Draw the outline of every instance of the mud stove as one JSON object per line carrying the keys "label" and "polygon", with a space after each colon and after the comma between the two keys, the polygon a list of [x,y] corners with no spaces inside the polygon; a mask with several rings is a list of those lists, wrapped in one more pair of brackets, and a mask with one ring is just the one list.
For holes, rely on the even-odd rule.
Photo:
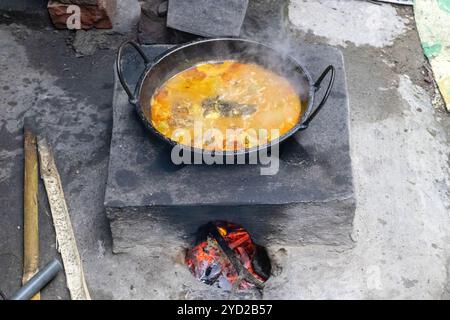
{"label": "mud stove", "polygon": [[[334,65],[337,72],[335,85],[326,105],[306,131],[299,132],[283,145],[280,152],[279,172],[275,175],[260,175],[260,165],[187,165],[182,167],[173,165],[170,159],[170,149],[146,131],[116,77],[113,106],[114,114],[109,170],[105,199],[105,205],[112,232],[114,252],[123,252],[137,246],[192,245],[199,227],[211,221],[225,221],[237,223],[245,227],[257,244],[265,245],[297,246],[310,243],[344,245],[351,243],[350,234],[355,208],[355,204],[349,143],[348,99],[343,58],[339,50],[326,46],[300,44],[290,54],[308,68],[315,80],[327,65]],[[142,70],[138,64],[139,57],[134,53],[126,55],[123,62],[129,82],[136,81]],[[166,45],[143,46],[146,54],[151,57],[155,57],[171,47]]]}

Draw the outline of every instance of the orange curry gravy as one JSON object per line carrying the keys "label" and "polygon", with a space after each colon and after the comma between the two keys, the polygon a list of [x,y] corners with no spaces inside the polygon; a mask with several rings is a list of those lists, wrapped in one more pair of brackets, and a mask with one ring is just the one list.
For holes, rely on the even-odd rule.
{"label": "orange curry gravy", "polygon": [[[254,147],[262,142],[259,129],[266,129],[268,133],[264,138],[266,143],[283,135],[296,125],[301,114],[301,101],[295,89],[288,80],[274,73],[255,64],[249,64],[228,60],[227,61],[201,64],[175,75],[156,91],[151,100],[151,120],[154,127],[163,135],[179,143],[207,150],[214,150],[229,151]],[[222,141],[210,141],[218,139],[216,135],[208,136],[205,132],[209,129],[218,129],[223,135]],[[226,135],[227,129],[234,129],[237,133],[233,136]],[[195,130],[200,125],[203,131]]]}

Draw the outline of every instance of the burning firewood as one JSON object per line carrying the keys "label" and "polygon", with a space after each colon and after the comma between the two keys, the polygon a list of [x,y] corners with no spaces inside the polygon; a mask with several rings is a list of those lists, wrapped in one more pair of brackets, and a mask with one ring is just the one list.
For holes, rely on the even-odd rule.
{"label": "burning firewood", "polygon": [[270,277],[270,263],[265,249],[255,244],[252,240],[248,232],[241,226],[233,223],[222,221],[216,221],[208,224],[199,230],[199,235],[196,246],[189,250],[186,257],[186,262],[193,275],[199,280],[207,284],[228,290],[237,290],[249,289],[254,287],[263,288],[265,281]]}

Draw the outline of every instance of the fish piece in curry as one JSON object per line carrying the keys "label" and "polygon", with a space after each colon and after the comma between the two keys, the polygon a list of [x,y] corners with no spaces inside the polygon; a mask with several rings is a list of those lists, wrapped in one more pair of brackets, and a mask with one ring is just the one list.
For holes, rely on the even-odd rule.
{"label": "fish piece in curry", "polygon": [[[243,148],[249,148],[257,146],[262,141],[253,135],[261,129],[265,129],[268,133],[265,138],[270,141],[283,135],[293,128],[298,122],[302,112],[301,101],[297,91],[287,79],[256,64],[228,60],[221,62],[213,62],[200,64],[176,75],[164,83],[155,93],[150,102],[150,113],[153,126],[163,135],[179,143],[207,150],[212,149],[224,151],[232,151]],[[201,125],[203,134],[209,129],[219,130],[223,135],[223,140],[211,146],[210,139],[196,136],[197,132],[194,129],[196,123]],[[240,133],[232,139],[239,139],[239,136],[246,135],[243,145],[234,141],[227,141],[226,129],[233,129]],[[180,130],[187,134],[177,134]]]}

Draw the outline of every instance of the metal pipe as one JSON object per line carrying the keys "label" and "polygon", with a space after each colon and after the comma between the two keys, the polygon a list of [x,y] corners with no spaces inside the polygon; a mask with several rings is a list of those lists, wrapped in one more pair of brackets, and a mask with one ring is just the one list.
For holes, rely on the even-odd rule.
{"label": "metal pipe", "polygon": [[50,281],[54,279],[58,273],[62,270],[62,265],[56,258],[49,263],[40,271],[34,276],[20,289],[9,299],[12,300],[27,300],[31,299],[34,295],[47,285]]}

